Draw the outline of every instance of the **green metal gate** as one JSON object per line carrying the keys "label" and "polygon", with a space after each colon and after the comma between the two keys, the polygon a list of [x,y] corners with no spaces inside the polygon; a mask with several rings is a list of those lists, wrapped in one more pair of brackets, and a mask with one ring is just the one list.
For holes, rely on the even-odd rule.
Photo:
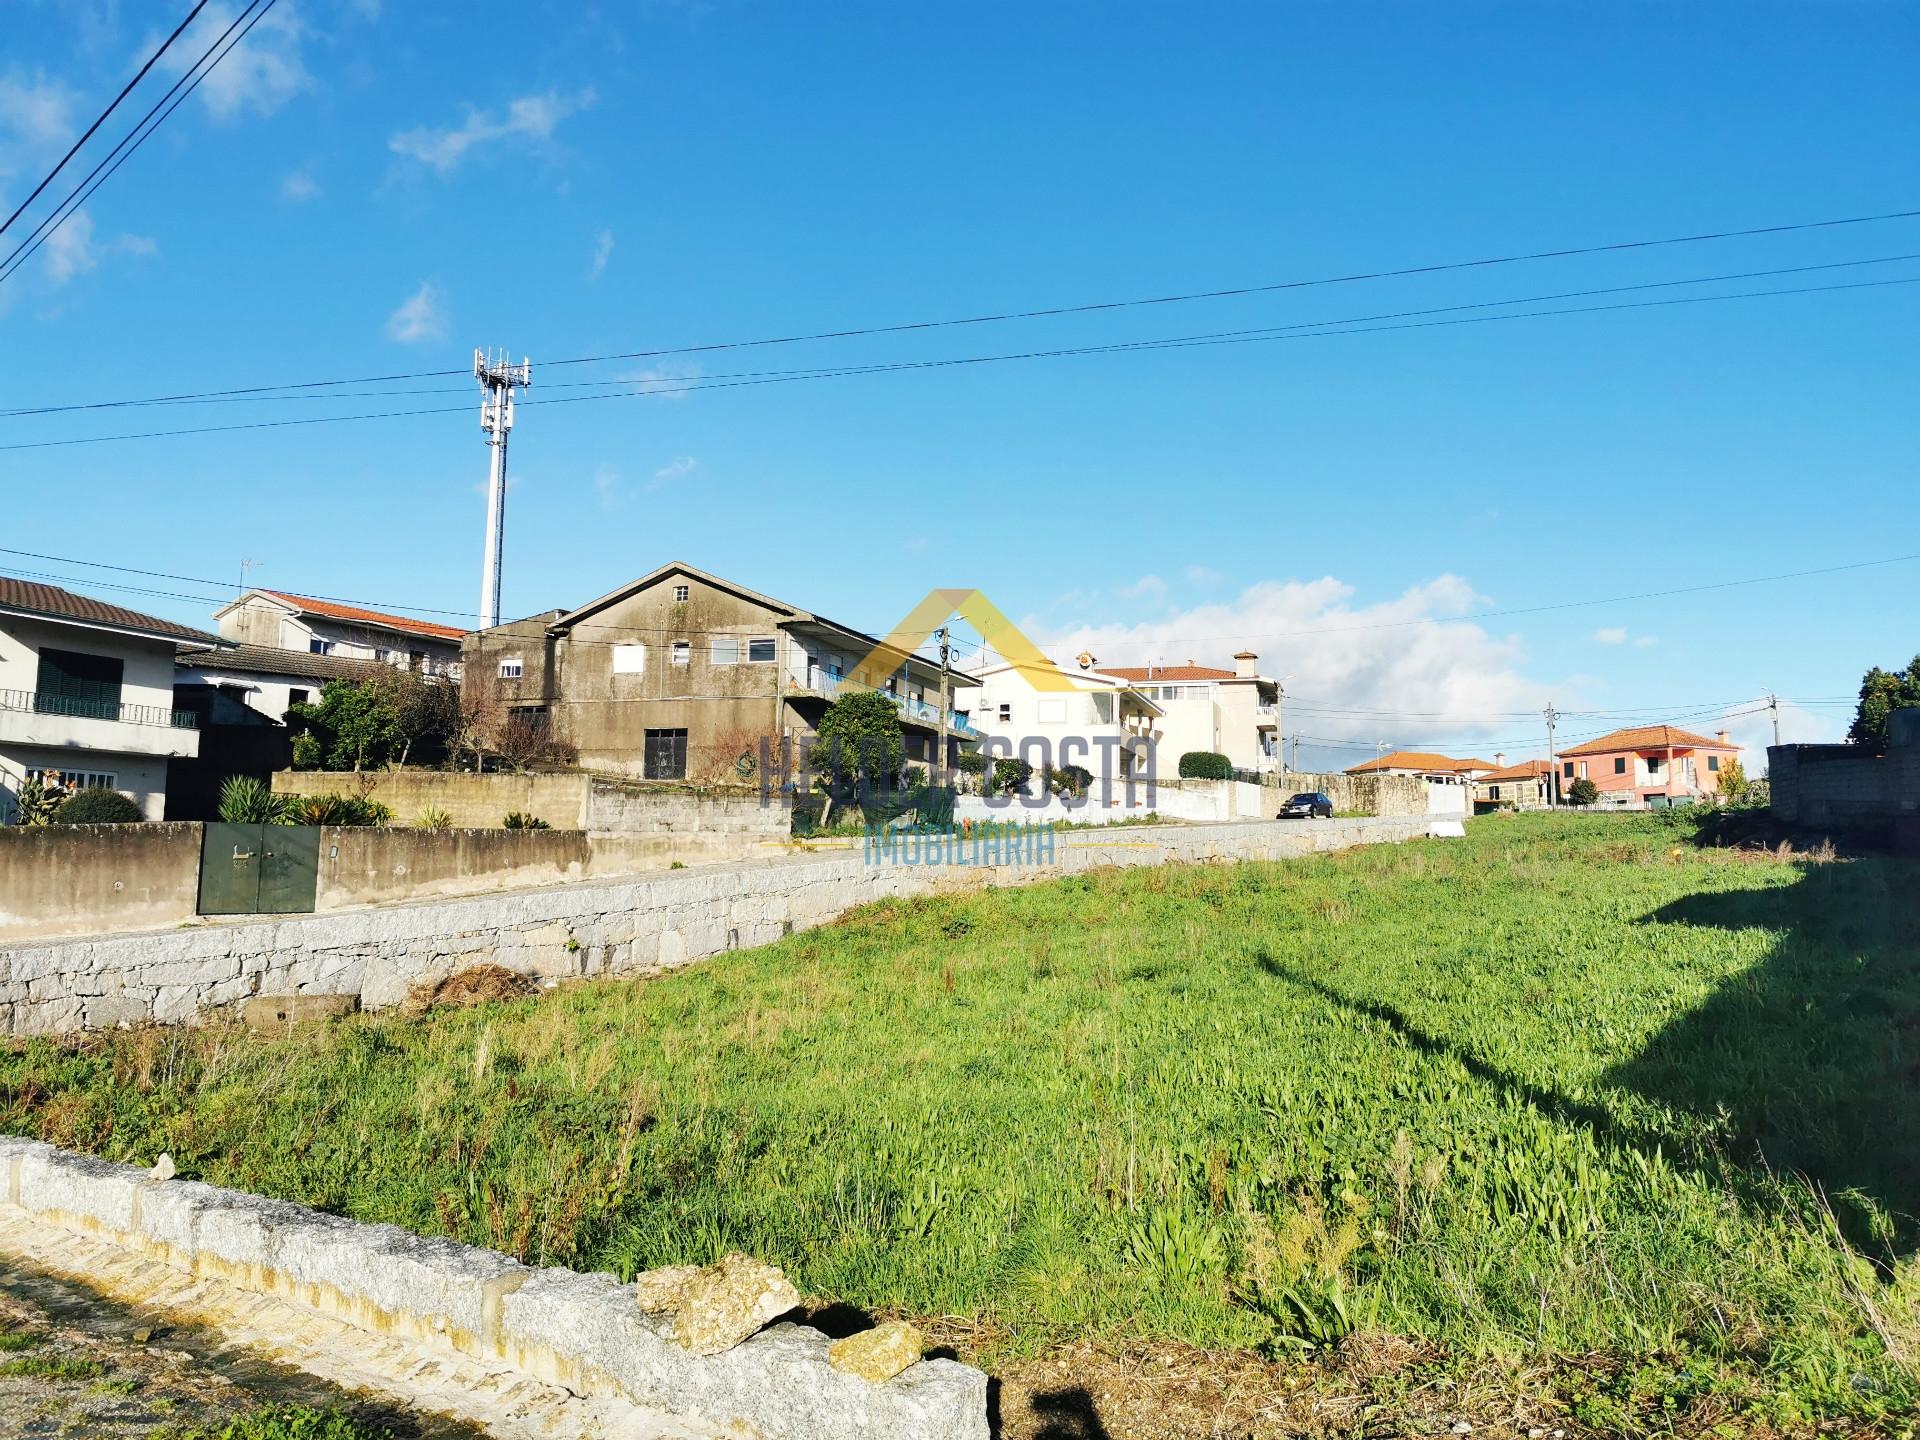
{"label": "green metal gate", "polygon": [[320,827],[209,822],[204,829],[197,911],[201,914],[311,913],[315,908]]}

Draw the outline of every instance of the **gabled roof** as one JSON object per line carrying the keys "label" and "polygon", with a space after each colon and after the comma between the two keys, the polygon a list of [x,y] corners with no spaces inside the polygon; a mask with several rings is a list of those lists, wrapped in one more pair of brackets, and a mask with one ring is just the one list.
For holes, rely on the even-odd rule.
{"label": "gabled roof", "polygon": [[1668,725],[1650,725],[1619,730],[1557,753],[1564,758],[1645,749],[1711,749],[1732,752],[1740,748],[1730,742],[1710,738]]}
{"label": "gabled roof", "polygon": [[[653,585],[670,575],[679,574],[762,606],[780,616],[779,626],[813,625],[832,630],[872,649],[881,646],[881,640],[863,631],[752,590],[683,562],[669,562],[578,608],[559,615],[548,627],[549,632],[564,634],[594,614]],[[937,663],[920,654],[908,655],[908,663],[937,670]],[[975,683],[964,671],[950,670],[951,682],[955,687]]]}
{"label": "gabled roof", "polygon": [[176,656],[176,669],[207,669],[227,673],[243,673],[320,680],[345,678],[356,679],[390,668],[377,661],[311,653],[283,648],[240,644],[234,644],[219,649],[197,648],[179,650]]}
{"label": "gabled roof", "polygon": [[315,616],[374,627],[427,638],[459,642],[466,632],[459,628],[334,601],[302,596],[263,588],[255,588],[215,613],[221,615],[244,602],[249,596],[258,595],[282,603],[298,614]]}
{"label": "gabled roof", "polygon": [[0,610],[26,615],[112,628],[154,638],[193,642],[213,646],[221,643],[218,637],[187,626],[74,593],[59,587],[0,576]]}
{"label": "gabled roof", "polygon": [[1481,777],[1482,782],[1520,781],[1543,778],[1552,772],[1552,766],[1546,760],[1531,760],[1526,762],[1496,770]]}
{"label": "gabled roof", "polygon": [[1394,751],[1373,760],[1348,768],[1347,774],[1362,774],[1380,771],[1403,770],[1443,773],[1455,773],[1471,762],[1465,762],[1434,752]]}
{"label": "gabled roof", "polygon": [[1490,771],[1497,768],[1492,762],[1482,759],[1470,758],[1455,761],[1455,768],[1462,772],[1471,770],[1484,771]]}

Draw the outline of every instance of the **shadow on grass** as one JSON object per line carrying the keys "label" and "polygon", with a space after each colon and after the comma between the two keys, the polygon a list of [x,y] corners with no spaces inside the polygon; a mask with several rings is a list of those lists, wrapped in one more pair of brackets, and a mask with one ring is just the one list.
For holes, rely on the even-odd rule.
{"label": "shadow on grass", "polygon": [[1111,1440],[1110,1434],[1103,1423],[1090,1393],[1082,1387],[1075,1386],[1033,1394],[1029,1402],[1039,1425],[1034,1440]]}
{"label": "shadow on grass", "polygon": [[1690,895],[1652,912],[1646,921],[1728,930],[1762,929],[1779,937],[1764,963],[1726,983],[1705,1003],[1670,1023],[1634,1058],[1608,1072],[1605,1082],[1722,1123],[1736,1162],[1804,1176],[1825,1191],[1849,1240],[1887,1259],[1920,1245],[1920,953],[1920,863],[1874,857],[1843,864],[1804,865],[1791,886]]}
{"label": "shadow on grass", "polygon": [[1636,1056],[1607,1070],[1601,1081],[1703,1119],[1717,1138],[1716,1144],[1676,1145],[1676,1137],[1624,1123],[1603,1107],[1570,1099],[1485,1061],[1387,1002],[1346,995],[1264,953],[1255,959],[1262,971],[1389,1027],[1421,1051],[1454,1059],[1470,1073],[1563,1122],[1587,1126],[1602,1139],[1650,1153],[1655,1149],[1729,1181],[1743,1204],[1777,1204],[1772,1175],[1800,1174],[1825,1194],[1848,1241],[1884,1264],[1920,1248],[1920,915],[1920,863],[1875,857],[1843,864],[1803,865],[1792,885],[1689,895],[1647,915],[1642,922],[1740,930],[1758,927],[1779,936],[1765,962],[1723,984],[1705,1003],[1671,1021]]}

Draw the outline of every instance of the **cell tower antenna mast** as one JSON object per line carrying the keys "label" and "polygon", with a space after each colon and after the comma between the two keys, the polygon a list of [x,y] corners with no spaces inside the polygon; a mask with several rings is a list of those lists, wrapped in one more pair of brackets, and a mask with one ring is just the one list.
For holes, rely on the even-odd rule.
{"label": "cell tower antenna mast", "polygon": [[497,360],[491,351],[474,350],[473,374],[485,392],[480,419],[490,452],[485,543],[479,621],[480,628],[487,629],[499,624],[505,502],[507,483],[507,443],[514,416],[514,390],[531,384],[530,362],[525,358],[517,365],[511,363],[509,354],[503,350]]}

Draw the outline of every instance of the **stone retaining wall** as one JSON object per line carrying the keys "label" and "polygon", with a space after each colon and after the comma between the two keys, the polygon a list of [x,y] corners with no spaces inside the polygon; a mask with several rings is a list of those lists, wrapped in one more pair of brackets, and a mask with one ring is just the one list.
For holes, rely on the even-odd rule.
{"label": "stone retaining wall", "polygon": [[923,1360],[877,1385],[829,1367],[827,1336],[792,1322],[773,1325],[717,1356],[696,1357],[667,1337],[668,1322],[640,1311],[632,1289],[608,1275],[530,1268],[503,1254],[320,1213],[304,1207],[183,1180],[155,1181],[141,1171],[15,1137],[0,1136],[0,1186],[6,1202],[47,1225],[97,1237],[201,1279],[283,1299],[376,1335],[404,1338],[423,1349],[497,1360],[583,1396],[612,1396],[725,1431],[780,1440],[987,1440],[987,1376],[951,1360]]}
{"label": "stone retaining wall", "polygon": [[1243,859],[1271,860],[1425,835],[1425,816],[1296,823],[1257,822],[1056,833],[1033,861],[993,864],[907,863],[955,859],[948,847],[922,846],[874,863],[860,850],[654,874],[648,877],[152,933],[0,947],[0,1034],[44,1034],[146,1021],[185,1022],[257,994],[350,996],[369,1009],[397,1004],[417,985],[484,962],[551,981],[593,975],[645,976],[728,950],[766,944],[877,899],[1041,880],[1104,866]]}

